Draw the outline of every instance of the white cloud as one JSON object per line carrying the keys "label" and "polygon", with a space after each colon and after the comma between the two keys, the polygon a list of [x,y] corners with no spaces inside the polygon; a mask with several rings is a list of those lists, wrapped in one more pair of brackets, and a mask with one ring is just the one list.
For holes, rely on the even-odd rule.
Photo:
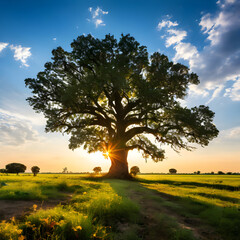
{"label": "white cloud", "polygon": [[236,2],[236,0],[221,0],[223,1],[219,0],[217,2],[217,3],[221,8],[225,8],[227,5],[232,4]]}
{"label": "white cloud", "polygon": [[209,41],[210,39],[211,45],[217,45],[221,40],[222,35],[227,32],[229,32],[229,29],[227,29],[233,25],[233,22],[232,22],[235,18],[238,22],[240,20],[236,18],[236,17],[232,15],[232,12],[225,11],[221,11],[217,16],[213,17],[209,14],[204,15],[201,19],[200,23],[198,24],[201,26],[201,30],[205,33],[203,34],[208,34],[207,40],[208,39]]}
{"label": "white cloud", "polygon": [[0,42],[0,52],[9,45],[7,44],[9,43],[6,43]]}
{"label": "white cloud", "polygon": [[[233,83],[232,87],[228,88],[223,96],[228,96],[234,101],[240,101],[239,93],[240,63],[240,1],[227,0],[218,2],[220,9],[216,13],[211,15],[208,13],[202,16],[199,24],[204,35],[206,35],[207,42],[205,47],[200,51],[193,45],[185,40],[188,32],[177,30],[171,26],[166,32],[167,33],[166,40],[166,47],[173,46],[176,52],[173,60],[176,61],[182,59],[187,60],[189,63],[190,70],[194,72],[199,76],[200,84],[196,87],[191,87],[190,92],[200,94],[205,97],[209,97],[208,103],[220,95],[225,86],[227,81],[232,81]],[[168,26],[164,23],[162,26]]]}
{"label": "white cloud", "polygon": [[30,141],[37,141],[38,139],[38,135],[37,131],[33,130],[32,128],[27,122],[15,117],[11,115],[0,112],[0,133],[1,131],[0,138],[0,145],[17,146],[22,145]]}
{"label": "white cloud", "polygon": [[214,22],[212,18],[211,20],[211,16],[208,12],[208,14],[206,14],[201,18],[201,22],[198,24],[201,26],[201,30],[205,33],[209,32],[212,28],[214,26]]}
{"label": "white cloud", "polygon": [[224,96],[229,97],[234,101],[240,101],[240,79],[239,79],[235,81],[231,88],[227,88],[225,91],[225,92]]}
{"label": "white cloud", "polygon": [[95,10],[91,7],[88,8],[90,9],[88,9],[91,14],[92,18],[91,20],[87,19],[90,21],[92,21],[95,25],[96,27],[100,26],[104,26],[107,25],[103,22],[102,17],[103,15],[107,15],[108,13],[108,11],[104,11],[100,8],[98,6]]}
{"label": "white cloud", "polygon": [[240,126],[232,128],[231,129],[223,130],[220,133],[220,138],[225,139],[229,139],[233,140],[240,139]]}
{"label": "white cloud", "polygon": [[14,57],[16,61],[21,61],[22,65],[26,66],[26,67],[30,66],[26,63],[27,59],[31,56],[30,48],[31,50],[30,46],[29,48],[25,47],[23,47],[20,45],[16,46],[12,45],[10,45],[10,49],[14,51]]}
{"label": "white cloud", "polygon": [[[9,104],[8,106],[8,109],[12,109],[11,111],[5,110],[1,108],[0,109],[0,114],[8,115],[18,119],[24,122],[28,122],[28,124],[39,126],[43,126],[46,124],[46,120],[43,115],[44,114],[34,114],[36,113],[29,115],[31,113],[32,113],[32,108],[30,112],[29,114],[29,109],[30,108],[25,108],[21,106],[21,110],[24,112],[24,116],[23,113],[16,112],[16,109],[12,108]],[[15,102],[15,108],[17,104]],[[18,108],[20,107],[18,106],[17,106]]]}
{"label": "white cloud", "polygon": [[211,97],[207,102],[206,104],[208,104],[215,99],[215,98],[219,96],[224,87],[223,85],[218,85],[220,86],[217,86],[213,92],[212,96]]}
{"label": "white cloud", "polygon": [[196,96],[196,95],[205,97],[209,96],[209,92],[203,88],[200,88],[196,85],[190,85],[189,88],[189,95]]}
{"label": "white cloud", "polygon": [[182,31],[174,29],[170,29],[166,31],[172,36],[167,37],[166,40],[166,47],[168,47],[175,44],[179,43],[187,36],[187,32],[186,31]]}
{"label": "white cloud", "polygon": [[[180,43],[175,46],[174,47],[175,51],[176,49],[176,53],[173,59],[175,62],[180,59],[182,59],[190,61],[196,57],[198,57],[198,52],[197,48],[189,43],[180,42]],[[190,64],[191,66],[191,63]]]}
{"label": "white cloud", "polygon": [[58,39],[56,38],[51,39],[54,41],[55,41]]}
{"label": "white cloud", "polygon": [[105,26],[105,25],[101,19],[96,19],[95,23],[96,27],[101,26]]}
{"label": "white cloud", "polygon": [[170,27],[178,26],[178,24],[175,20],[175,22],[173,22],[169,20],[162,20],[162,21],[158,23],[157,29],[160,30],[165,27],[171,28]]}

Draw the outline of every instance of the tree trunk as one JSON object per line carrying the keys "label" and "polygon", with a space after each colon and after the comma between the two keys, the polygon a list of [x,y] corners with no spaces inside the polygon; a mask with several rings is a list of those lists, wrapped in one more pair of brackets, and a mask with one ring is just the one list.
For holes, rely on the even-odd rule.
{"label": "tree trunk", "polygon": [[105,176],[109,178],[126,179],[130,179],[132,178],[128,170],[128,163],[127,161],[128,151],[124,149],[119,149],[112,152],[110,154],[111,166],[108,173]]}

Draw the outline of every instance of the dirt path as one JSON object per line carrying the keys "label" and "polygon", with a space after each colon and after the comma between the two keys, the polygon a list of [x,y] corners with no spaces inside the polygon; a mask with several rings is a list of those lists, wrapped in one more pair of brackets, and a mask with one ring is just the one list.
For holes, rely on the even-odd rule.
{"label": "dirt path", "polygon": [[[193,235],[196,239],[205,240],[221,240],[220,236],[209,226],[203,223],[201,219],[197,218],[193,218],[187,217],[182,216],[175,211],[171,210],[170,208],[163,205],[157,199],[161,198],[167,201],[171,201],[170,197],[164,194],[158,193],[150,189],[144,187],[140,185],[137,190],[134,188],[130,188],[128,191],[129,197],[140,205],[141,209],[141,213],[144,219],[144,226],[143,233],[144,239],[149,240],[166,240],[170,237],[165,235],[167,231],[164,228],[164,222],[160,227],[157,219],[157,215],[163,214],[172,218],[175,219],[179,226],[183,229],[187,229],[192,231]],[[167,228],[167,222],[165,226]]]}
{"label": "dirt path", "polygon": [[35,210],[34,209],[33,205],[37,205],[37,206],[36,210],[43,209],[47,209],[52,208],[59,204],[67,204],[70,200],[72,196],[72,195],[68,195],[63,199],[50,199],[46,201],[32,200],[27,201],[21,200],[0,200],[0,221],[3,220],[8,220],[13,217],[17,219],[21,218],[33,212]]}

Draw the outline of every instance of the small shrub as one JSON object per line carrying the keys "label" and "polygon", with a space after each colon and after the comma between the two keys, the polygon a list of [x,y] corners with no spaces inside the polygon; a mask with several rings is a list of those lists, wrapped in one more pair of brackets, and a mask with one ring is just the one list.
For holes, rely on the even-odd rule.
{"label": "small shrub", "polygon": [[136,176],[139,172],[140,174],[140,170],[138,166],[133,166],[130,170],[130,174],[134,176]]}
{"label": "small shrub", "polygon": [[177,170],[173,168],[171,168],[170,170],[169,168],[169,173],[172,174],[176,174],[177,172]]}
{"label": "small shrub", "polygon": [[97,167],[93,168],[93,171],[96,173],[94,174],[98,174],[102,171],[101,167]]}

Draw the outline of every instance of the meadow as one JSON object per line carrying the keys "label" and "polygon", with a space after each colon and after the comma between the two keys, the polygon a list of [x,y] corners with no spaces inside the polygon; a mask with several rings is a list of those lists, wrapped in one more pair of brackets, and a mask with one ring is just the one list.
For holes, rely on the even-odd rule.
{"label": "meadow", "polygon": [[[76,174],[38,174],[35,178],[30,174],[21,174],[17,176],[13,174],[6,175],[2,174],[0,180],[5,185],[0,185],[0,240],[11,240],[59,239],[63,240],[86,239],[121,239],[125,240],[138,239],[188,240],[193,239],[240,239],[240,175],[139,175],[134,181],[112,180],[103,179],[99,176],[92,176]],[[9,210],[13,210],[9,216]],[[21,203],[20,207],[15,207]]]}

